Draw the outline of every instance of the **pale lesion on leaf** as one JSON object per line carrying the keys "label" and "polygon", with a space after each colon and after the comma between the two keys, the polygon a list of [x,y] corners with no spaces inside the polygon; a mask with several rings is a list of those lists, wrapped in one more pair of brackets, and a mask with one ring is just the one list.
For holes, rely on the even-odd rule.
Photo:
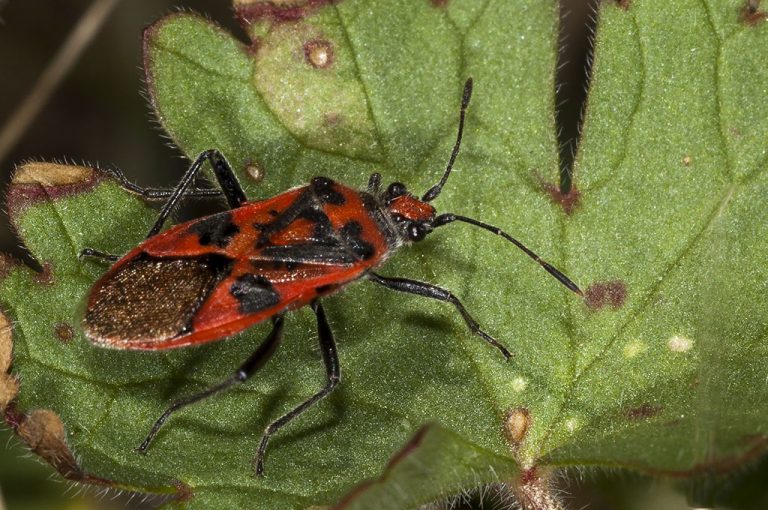
{"label": "pale lesion on leaf", "polygon": [[11,222],[15,223],[19,213],[34,203],[41,201],[50,201],[55,199],[88,191],[100,182],[107,174],[97,168],[53,162],[30,161],[17,166],[11,181],[6,197]]}
{"label": "pale lesion on leaf", "polygon": [[12,184],[37,184],[48,187],[57,186],[78,184],[90,180],[93,175],[94,169],[88,167],[47,162],[30,162],[22,165],[18,168],[12,179]]}

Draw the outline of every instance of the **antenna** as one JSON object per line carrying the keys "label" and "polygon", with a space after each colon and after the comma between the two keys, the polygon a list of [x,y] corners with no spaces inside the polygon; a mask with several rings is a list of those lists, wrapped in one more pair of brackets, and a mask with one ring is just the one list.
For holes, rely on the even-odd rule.
{"label": "antenna", "polygon": [[449,176],[459,151],[461,143],[466,112],[472,93],[473,81],[471,77],[465,82],[460,112],[460,117],[457,138],[445,171],[439,183],[430,188],[424,195],[421,200],[424,202],[429,202],[435,199],[439,195]]}
{"label": "antenna", "polygon": [[542,259],[535,253],[519,241],[514,238],[497,227],[484,223],[474,219],[449,213],[437,216],[433,223],[433,229],[455,221],[459,221],[471,224],[489,231],[502,237],[516,246],[537,262],[548,272],[567,288],[580,296],[584,295],[579,287],[560,271],[550,264]]}

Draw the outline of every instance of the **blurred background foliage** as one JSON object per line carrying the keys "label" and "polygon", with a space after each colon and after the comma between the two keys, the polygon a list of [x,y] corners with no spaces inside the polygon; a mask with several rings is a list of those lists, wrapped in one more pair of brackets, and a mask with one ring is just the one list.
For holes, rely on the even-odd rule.
{"label": "blurred background foliage", "polygon": [[[98,33],[22,135],[0,161],[0,183],[2,195],[16,163],[31,159],[94,163],[122,168],[132,180],[148,186],[170,186],[188,164],[159,129],[142,94],[141,37],[143,27],[174,9],[189,9],[208,15],[245,41],[245,35],[232,17],[229,0],[155,0],[151,2],[118,2]],[[768,508],[768,459],[753,465],[745,466],[725,479],[660,480],[621,471],[608,472],[586,469],[563,473],[558,480],[570,508],[601,510],[674,510],[690,508],[727,508],[753,510]],[[85,0],[0,1],[0,59],[6,71],[0,83],[0,128],[6,123],[92,2]],[[51,469],[32,457],[4,426],[0,424],[0,509],[16,510],[142,508],[156,507],[158,502],[99,494],[95,489],[83,492],[58,478]],[[575,151],[581,110],[588,90],[589,52],[596,0],[561,0],[562,13],[561,56],[558,72],[558,117],[563,165],[569,166]],[[457,497],[438,507],[455,510],[511,508],[510,497],[503,489],[493,488]],[[0,251],[22,258],[26,257],[5,220],[0,223]]]}

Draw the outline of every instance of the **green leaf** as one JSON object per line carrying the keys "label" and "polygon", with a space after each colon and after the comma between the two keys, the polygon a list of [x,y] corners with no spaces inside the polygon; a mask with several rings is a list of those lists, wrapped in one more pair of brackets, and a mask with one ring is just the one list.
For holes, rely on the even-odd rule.
{"label": "green leaf", "polygon": [[766,27],[743,24],[739,17],[739,2],[634,2],[628,10],[607,6],[601,13],[592,86],[576,173],[584,202],[565,232],[570,263],[586,281],[620,280],[628,291],[625,305],[615,312],[595,314],[582,309],[576,316],[569,382],[554,423],[582,425],[574,434],[553,425],[543,450],[552,462],[620,465],[657,472],[693,473],[703,471],[724,471],[764,450],[766,442],[768,398],[763,360],[768,353],[768,301],[764,298],[768,276],[765,263],[768,211],[763,200],[768,172],[768,108],[764,88],[768,73],[760,63],[768,56]]}
{"label": "green leaf", "polygon": [[768,439],[766,377],[768,209],[765,204],[768,155],[768,105],[765,96],[768,25],[742,22],[739,2],[720,0],[643,1],[601,4],[592,81],[569,211],[555,190],[558,168],[554,115],[557,8],[548,2],[398,1],[307,2],[294,8],[241,0],[235,6],[253,41],[246,46],[208,20],[191,14],[171,14],[145,33],[145,59],[150,95],[160,121],[187,157],[217,147],[231,160],[252,200],[274,195],[320,174],[362,188],[373,170],[420,193],[439,179],[455,139],[462,83],[471,75],[475,88],[458,165],[435,207],[490,222],[509,232],[577,281],[587,292],[580,301],[504,240],[465,225],[448,226],[388,261],[381,273],[433,282],[452,290],[484,328],[515,352],[510,363],[469,331],[451,306],[361,283],[326,301],[339,346],[343,382],[333,394],[276,435],[267,451],[267,478],[254,478],[251,463],[263,427],[323,386],[312,313],[301,309],[288,316],[283,350],[246,385],[174,414],[144,457],[133,452],[168,402],[226,379],[269,330],[264,324],[225,342],[166,352],[107,351],[93,346],[79,333],[66,341],[63,325],[76,325],[77,307],[104,266],[76,258],[84,246],[121,254],[139,243],[153,222],[153,210],[101,173],[81,170],[76,180],[51,182],[22,171],[10,191],[10,215],[22,239],[47,271],[41,276],[21,267],[9,268],[0,286],[0,298],[16,326],[13,372],[22,376],[17,409],[54,409],[66,424],[69,443],[87,472],[135,490],[182,493],[189,508],[304,508],[341,503],[343,508],[410,508],[479,484],[512,480],[525,468],[524,481],[548,466],[619,466],[674,475],[727,470],[762,452]]}

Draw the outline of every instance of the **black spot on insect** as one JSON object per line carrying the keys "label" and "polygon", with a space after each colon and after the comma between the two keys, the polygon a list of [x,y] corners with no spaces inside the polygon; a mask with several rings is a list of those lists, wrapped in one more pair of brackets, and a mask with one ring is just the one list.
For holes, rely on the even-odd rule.
{"label": "black spot on insect", "polygon": [[362,238],[362,227],[359,222],[352,220],[344,225],[340,231],[341,238],[347,246],[359,259],[366,260],[370,259],[375,253],[375,249],[373,245],[363,239]]}
{"label": "black spot on insect", "polygon": [[346,201],[343,195],[337,191],[333,189],[334,183],[332,180],[324,177],[314,177],[311,182],[311,188],[316,197],[321,201],[319,202],[335,205],[343,205]]}
{"label": "black spot on insect", "polygon": [[320,240],[325,240],[333,236],[333,229],[329,220],[327,223],[316,223],[312,233],[313,239]]}
{"label": "black spot on insect", "polygon": [[362,232],[362,227],[358,221],[354,220],[350,220],[342,226],[341,232],[344,237],[359,237]]}
{"label": "black spot on insect", "polygon": [[359,194],[362,201],[364,207],[369,213],[373,213],[379,209],[379,205],[373,195],[365,192],[360,192]]}
{"label": "black spot on insect", "polygon": [[268,212],[269,215],[273,217],[277,217],[279,214],[279,212],[278,211],[274,209],[270,209]]}
{"label": "black spot on insect", "polygon": [[257,240],[255,244],[255,248],[257,249],[261,249],[272,244],[268,237],[268,236],[262,234]]}
{"label": "black spot on insect", "polygon": [[272,244],[270,240],[271,236],[280,232],[289,227],[297,218],[301,217],[307,210],[316,208],[316,200],[314,195],[310,189],[300,194],[294,202],[284,210],[270,223],[265,226],[261,230],[261,234],[255,244],[255,248],[259,249]]}
{"label": "black spot on insect", "polygon": [[333,236],[334,233],[332,224],[328,216],[321,209],[311,208],[306,208],[298,217],[308,220],[314,224],[312,236],[316,241],[324,241]]}
{"label": "black spot on insect", "polygon": [[232,222],[232,214],[228,212],[214,215],[203,219],[196,222],[189,227],[190,232],[197,235],[199,239],[199,243],[204,246],[214,245],[220,248],[226,248],[235,236],[240,230],[238,226]]}
{"label": "black spot on insect", "polygon": [[230,289],[230,294],[239,302],[239,312],[244,314],[255,313],[277,305],[280,301],[280,296],[274,289],[270,281],[262,276],[250,273],[246,273],[238,277],[232,285]]}
{"label": "black spot on insect", "polygon": [[329,293],[333,291],[338,288],[338,286],[333,284],[325,284],[327,285],[322,285],[315,288],[315,292],[319,295],[324,295]]}

